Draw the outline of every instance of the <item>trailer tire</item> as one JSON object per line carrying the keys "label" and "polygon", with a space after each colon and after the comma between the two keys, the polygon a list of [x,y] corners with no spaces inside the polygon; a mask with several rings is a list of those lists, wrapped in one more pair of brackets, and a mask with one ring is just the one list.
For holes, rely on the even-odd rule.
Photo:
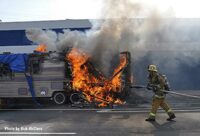
{"label": "trailer tire", "polygon": [[56,92],[55,94],[54,92],[53,99],[54,103],[60,105],[64,104],[66,101],[66,95],[62,92]]}
{"label": "trailer tire", "polygon": [[72,93],[70,96],[70,102],[73,104],[77,104],[81,102],[81,98],[79,93]]}

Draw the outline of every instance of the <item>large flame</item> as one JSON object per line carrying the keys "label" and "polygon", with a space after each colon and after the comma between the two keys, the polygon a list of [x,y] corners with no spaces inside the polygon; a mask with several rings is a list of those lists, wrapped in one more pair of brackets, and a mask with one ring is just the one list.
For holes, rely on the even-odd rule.
{"label": "large flame", "polygon": [[89,65],[87,65],[88,61],[90,58],[90,56],[81,50],[74,47],[66,57],[69,62],[70,60],[70,62],[72,66],[72,72],[73,76],[72,81],[72,88],[77,91],[82,91],[82,92],[86,97],[87,101],[91,102],[95,102],[94,101],[99,103],[98,106],[106,106],[110,103],[121,104],[124,102],[115,96],[115,93],[120,93],[121,89],[121,81],[120,76],[121,78],[122,69],[126,66],[127,62],[126,57],[121,57],[120,64],[114,71],[111,79],[107,79],[99,73],[98,77],[93,73],[90,70]]}
{"label": "large flame", "polygon": [[47,46],[45,44],[42,44],[38,45],[38,46],[35,51],[40,52],[44,52],[42,53],[47,52]]}

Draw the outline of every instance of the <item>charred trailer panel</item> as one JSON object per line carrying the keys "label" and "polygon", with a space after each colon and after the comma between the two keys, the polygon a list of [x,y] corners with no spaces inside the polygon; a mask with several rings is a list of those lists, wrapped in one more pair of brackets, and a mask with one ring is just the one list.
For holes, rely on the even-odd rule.
{"label": "charred trailer panel", "polygon": [[72,82],[71,84],[72,80],[72,66],[70,62],[67,58],[67,55],[71,50],[73,48],[69,47],[68,48],[64,48],[66,49],[62,51],[64,52],[60,52],[59,55],[61,59],[62,61],[63,59],[64,65],[64,70],[63,77],[64,75],[63,88],[66,93],[69,98],[73,90],[72,87]]}
{"label": "charred trailer panel", "polygon": [[125,52],[121,52],[120,55],[120,60],[124,58],[126,59],[126,63],[127,63],[122,72],[121,78],[122,90],[120,94],[122,99],[125,99],[123,100],[127,99],[127,98],[130,94],[130,85],[132,84],[133,80],[131,68],[131,53],[127,51]]}

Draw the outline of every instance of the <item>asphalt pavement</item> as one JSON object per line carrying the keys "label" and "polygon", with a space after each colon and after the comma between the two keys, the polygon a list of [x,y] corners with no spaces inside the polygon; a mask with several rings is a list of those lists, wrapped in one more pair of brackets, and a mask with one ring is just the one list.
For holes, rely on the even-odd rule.
{"label": "asphalt pavement", "polygon": [[[152,96],[147,92],[141,92],[136,94],[140,96],[138,100],[133,97],[126,104],[122,105],[113,105],[113,107],[109,107],[101,108],[90,106],[91,105],[80,108],[79,106],[73,106],[69,104],[58,106],[49,101],[40,101],[42,106],[43,107],[38,107],[31,101],[22,101],[17,103],[11,104],[7,107],[3,109],[0,109],[0,136],[15,135],[21,136],[40,135],[66,135],[89,136],[135,136],[139,135],[156,136],[178,136],[176,135],[185,136],[200,136],[200,100],[169,95],[167,98],[167,100],[171,106],[175,113],[177,118],[173,121],[165,121],[168,117],[166,113],[161,109],[158,112],[156,118],[156,122],[146,122],[145,120],[148,116],[150,109]],[[194,95],[199,95],[200,92],[196,92],[189,91]],[[134,99],[133,103],[130,102]]]}
{"label": "asphalt pavement", "polygon": [[148,110],[133,109],[125,110],[101,109],[38,109],[14,109],[10,110],[0,110],[0,135],[66,135],[89,136],[124,136],[147,135],[151,135],[158,136],[162,135],[171,136],[183,135],[188,136],[193,136],[191,135],[200,136],[200,110],[179,110],[175,111],[177,118],[173,121],[166,121],[167,114],[160,110],[156,118],[156,122],[146,122],[145,119],[148,115]]}

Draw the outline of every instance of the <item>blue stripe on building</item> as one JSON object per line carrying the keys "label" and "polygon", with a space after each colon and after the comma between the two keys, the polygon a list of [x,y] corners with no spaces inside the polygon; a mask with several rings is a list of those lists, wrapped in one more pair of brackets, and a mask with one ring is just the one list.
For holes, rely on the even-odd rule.
{"label": "blue stripe on building", "polygon": [[[33,42],[27,39],[25,32],[25,30],[1,30],[0,33],[0,46],[9,46],[16,45],[14,46],[30,45],[34,44]],[[71,28],[69,29],[73,31],[74,30],[83,31],[83,32],[91,28],[89,27],[85,27],[87,28]],[[53,29],[50,29],[56,32],[57,33],[63,33],[63,29],[65,28],[60,29],[62,28],[56,29],[57,28]]]}
{"label": "blue stripe on building", "polygon": [[0,46],[19,46],[30,45],[34,45],[37,43],[34,43],[27,39],[25,31],[27,29],[33,28],[37,28],[45,30],[52,30],[56,32],[57,33],[62,33],[63,31],[63,29],[69,29],[73,31],[74,30],[83,31],[83,32],[91,28],[92,26],[92,25],[89,20],[71,20],[68,19],[64,20],[60,20],[42,21],[36,21],[18,22],[0,22]]}

